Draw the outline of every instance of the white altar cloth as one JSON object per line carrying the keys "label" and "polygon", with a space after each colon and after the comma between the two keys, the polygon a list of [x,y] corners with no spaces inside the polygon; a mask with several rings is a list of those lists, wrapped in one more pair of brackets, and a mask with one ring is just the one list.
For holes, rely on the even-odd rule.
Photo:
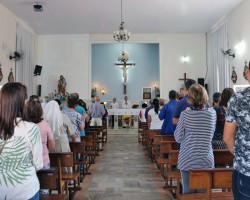
{"label": "white altar cloth", "polygon": [[108,109],[107,112],[108,110],[108,115],[129,115],[133,116],[131,115],[136,115],[138,116],[140,112],[140,109]]}

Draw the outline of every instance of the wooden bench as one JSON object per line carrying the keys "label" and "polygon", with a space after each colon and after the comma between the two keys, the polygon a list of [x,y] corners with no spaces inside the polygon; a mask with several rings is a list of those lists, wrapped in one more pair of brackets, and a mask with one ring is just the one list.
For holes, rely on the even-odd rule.
{"label": "wooden bench", "polygon": [[145,130],[148,130],[148,126],[147,122],[143,122],[139,121],[138,124],[138,142],[141,143],[143,138],[142,135]]}
{"label": "wooden bench", "polygon": [[148,138],[146,146],[147,147],[148,155],[148,156],[151,160],[152,161],[155,159],[153,155],[153,151],[151,150],[153,150],[154,136],[159,135],[160,135],[160,131],[156,131],[150,130],[148,132]]}
{"label": "wooden bench", "polygon": [[[232,168],[208,168],[206,169],[196,169],[190,170],[190,181],[189,185],[190,189],[201,190],[206,190],[206,192],[204,193],[180,194],[179,192],[180,190],[180,181],[178,181],[178,191],[177,196],[179,200],[234,200],[233,195],[231,191],[232,187]],[[227,190],[227,192],[213,192],[212,189],[220,189]]]}
{"label": "wooden bench", "polygon": [[162,141],[175,141],[175,140],[174,136],[160,135],[154,135],[154,138],[152,146],[152,152],[154,159],[154,160],[156,164],[158,169],[160,169],[160,167],[157,163],[157,158],[158,160],[161,156],[160,151],[160,145]]}
{"label": "wooden bench", "polygon": [[213,151],[214,155],[214,159],[215,167],[225,167],[230,166],[230,168],[233,164],[234,155],[227,149],[214,149]]}
{"label": "wooden bench", "polygon": [[[52,190],[57,190],[58,192],[58,194],[40,194],[40,199],[47,200],[59,199],[62,200],[68,200],[68,191],[67,184],[66,182],[59,179],[58,178],[57,172],[55,168],[52,168],[48,169],[42,169],[38,171],[37,170],[37,175],[40,185],[40,189],[47,189],[51,191]],[[66,191],[66,194],[63,194],[63,191]]]}
{"label": "wooden bench", "polygon": [[[75,171],[80,171],[81,178],[81,182],[82,181],[85,175],[90,175],[90,173],[88,173],[88,168],[89,170],[90,165],[85,148],[85,142],[70,142],[70,148],[74,155],[74,159]],[[83,170],[81,170],[81,165],[83,165]]]}
{"label": "wooden bench", "polygon": [[[74,199],[73,198],[75,194],[78,190],[81,190],[80,183],[80,172],[75,171],[74,160],[74,156],[73,152],[52,152],[50,153],[49,154],[51,167],[56,167],[58,172],[58,178],[64,180],[68,182],[72,181],[74,182],[74,186],[72,187],[68,187],[68,188],[70,192],[70,199]],[[67,169],[67,171],[66,172],[63,168]],[[70,169],[74,169],[72,171],[68,170]],[[77,185],[78,183],[78,187]]]}
{"label": "wooden bench", "polygon": [[176,195],[177,185],[174,185],[174,181],[176,181],[181,178],[181,174],[180,173],[178,169],[177,171],[178,157],[179,152],[178,147],[176,141],[161,141],[160,146],[160,158],[157,159],[157,162],[160,168],[160,173],[162,176],[165,182],[164,190],[165,189],[167,189],[172,195],[175,199]]}

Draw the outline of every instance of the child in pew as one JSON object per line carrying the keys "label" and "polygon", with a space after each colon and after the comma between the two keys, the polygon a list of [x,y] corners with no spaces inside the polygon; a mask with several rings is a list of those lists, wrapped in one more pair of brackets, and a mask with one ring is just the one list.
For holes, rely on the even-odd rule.
{"label": "child in pew", "polygon": [[[42,139],[43,149],[43,168],[46,169],[50,168],[50,162],[49,155],[49,151],[53,151],[55,148],[55,142],[53,138],[53,134],[50,126],[49,123],[44,120],[43,120],[42,116],[43,114],[43,110],[40,102],[38,101],[33,100],[29,100],[26,104],[25,106],[26,120],[33,123],[37,124],[40,130],[40,134]],[[44,190],[40,190],[40,194],[49,194],[49,190],[43,189]]]}
{"label": "child in pew", "polygon": [[178,159],[178,168],[181,172],[183,188],[183,193],[193,193],[198,191],[190,190],[189,185],[189,169],[210,168],[214,168],[214,158],[212,146],[211,142],[215,130],[216,120],[216,111],[212,108],[206,108],[205,106],[208,99],[208,96],[205,88],[198,84],[193,84],[189,89],[189,93],[188,102],[192,107],[191,109],[185,110],[182,112],[174,134],[176,141],[181,144]]}

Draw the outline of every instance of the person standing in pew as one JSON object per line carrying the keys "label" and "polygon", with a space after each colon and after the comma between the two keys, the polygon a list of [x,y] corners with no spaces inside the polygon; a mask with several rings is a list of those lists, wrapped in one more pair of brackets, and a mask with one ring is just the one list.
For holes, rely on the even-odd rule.
{"label": "person standing in pew", "polygon": [[25,101],[27,98],[27,87],[19,83],[15,82],[6,83],[1,89],[0,94],[0,200],[28,200],[26,199],[35,200],[39,200],[39,181],[35,172],[43,167],[43,161],[42,150],[43,148],[39,128],[36,124],[25,121]]}
{"label": "person standing in pew", "polygon": [[[250,87],[248,87],[236,93],[235,93],[229,101],[228,105],[228,109],[226,113],[226,119],[223,138],[230,152],[235,156],[233,166],[233,173],[232,177],[234,200],[250,200]],[[249,62],[248,76],[248,80],[250,83],[250,64]]]}
{"label": "person standing in pew", "polygon": [[234,90],[231,88],[225,88],[222,92],[221,97],[221,101],[220,99],[219,105],[213,107],[216,112],[217,117],[216,126],[216,127],[212,141],[213,150],[214,149],[225,149],[227,148],[226,145],[223,140],[224,127],[225,121],[225,117],[227,109],[227,104],[229,100],[232,96],[234,94]]}
{"label": "person standing in pew", "polygon": [[92,103],[89,108],[89,111],[87,112],[91,113],[91,121],[90,126],[102,126],[102,118],[105,114],[106,113],[104,108],[102,104],[100,104],[100,98],[101,97],[97,96],[95,98],[95,103]]}
{"label": "person standing in pew", "polygon": [[[25,106],[26,120],[30,122],[32,122],[38,125],[39,128],[42,141],[43,149],[43,169],[49,169],[50,167],[49,150],[50,152],[55,150],[55,142],[53,138],[53,133],[49,124],[49,123],[42,119],[43,111],[43,109],[40,102],[39,101],[29,100],[26,104]],[[49,190],[45,189],[41,189],[40,192],[40,194],[49,194]]]}
{"label": "person standing in pew", "polygon": [[44,120],[45,120],[49,123],[53,133],[53,136],[55,140],[55,152],[71,152],[69,144],[69,139],[70,137],[73,142],[76,140],[76,135],[72,124],[71,123],[70,119],[64,114],[60,111],[59,104],[54,100],[50,100],[52,101],[49,101],[45,108],[44,113]]}
{"label": "person standing in pew", "polygon": [[147,119],[148,126],[150,130],[156,130],[160,131],[163,123],[164,122],[160,120],[158,116],[159,112],[160,114],[160,108],[159,101],[156,97],[153,101],[154,108],[150,110],[149,109],[148,116],[148,121]]}
{"label": "person standing in pew", "polygon": [[78,109],[83,108],[79,106],[78,105],[78,100],[77,96],[73,95],[72,95],[68,98],[67,103],[67,109],[63,110],[62,111],[63,114],[67,115],[71,122],[73,126],[75,132],[77,136],[76,141],[79,142],[81,141],[81,135],[80,131],[83,130],[84,130],[85,124],[83,120],[83,118],[81,114],[76,111],[75,110],[77,106],[80,108]]}
{"label": "person standing in pew", "polygon": [[214,158],[212,146],[212,140],[215,129],[216,121],[216,111],[212,108],[206,108],[206,103],[208,99],[207,93],[204,87],[199,84],[193,84],[189,89],[188,102],[192,107],[184,111],[180,114],[180,118],[177,125],[174,135],[177,143],[180,143],[180,150],[178,158],[178,169],[180,169],[182,179],[183,191],[184,194],[197,192],[189,189],[189,169],[214,168]]}
{"label": "person standing in pew", "polygon": [[183,91],[184,96],[185,95],[182,99],[178,101],[175,107],[175,109],[173,119],[173,123],[175,126],[178,122],[180,115],[182,111],[189,107],[190,109],[191,105],[188,103],[188,99],[189,89],[191,86],[192,85],[196,83],[196,81],[192,79],[188,79],[185,84],[185,91]]}
{"label": "person standing in pew", "polygon": [[161,134],[164,135],[174,135],[174,132],[176,128],[176,125],[173,124],[173,116],[175,107],[177,103],[176,96],[177,98],[177,92],[173,90],[172,89],[169,93],[169,99],[170,101],[166,104],[163,107],[160,112],[158,116],[160,120],[164,120],[161,129]]}

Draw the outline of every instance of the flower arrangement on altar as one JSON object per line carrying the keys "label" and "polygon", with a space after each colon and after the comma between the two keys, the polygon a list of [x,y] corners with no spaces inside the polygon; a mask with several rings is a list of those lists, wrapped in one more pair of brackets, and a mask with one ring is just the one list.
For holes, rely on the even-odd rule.
{"label": "flower arrangement on altar", "polygon": [[58,93],[55,89],[55,91],[48,94],[48,99],[50,100],[59,99],[61,101],[67,101],[68,97],[69,99],[70,94],[67,92],[64,93],[66,94],[60,93]]}
{"label": "flower arrangement on altar", "polygon": [[130,122],[131,118],[131,116],[125,115],[123,115],[122,118],[125,122]]}

